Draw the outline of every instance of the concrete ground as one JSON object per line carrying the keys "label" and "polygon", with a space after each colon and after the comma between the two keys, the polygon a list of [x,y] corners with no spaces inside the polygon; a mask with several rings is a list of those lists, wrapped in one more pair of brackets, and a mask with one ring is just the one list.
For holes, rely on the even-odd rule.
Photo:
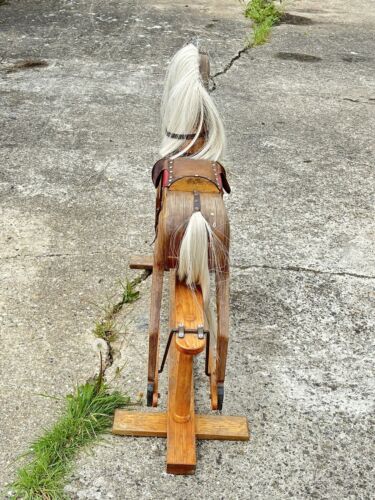
{"label": "concrete ground", "polygon": [[[373,476],[374,353],[373,349],[375,282],[373,132],[374,128],[375,14],[371,0],[303,0],[290,3],[288,12],[307,18],[303,24],[282,24],[274,29],[269,44],[244,52],[228,70],[215,78],[215,96],[228,133],[227,169],[234,192],[226,199],[232,226],[231,339],[224,414],[247,415],[252,429],[250,443],[199,442],[197,475],[178,478],[165,473],[165,440],[107,437],[105,443],[80,456],[65,491],[74,499],[217,499],[372,499],[375,495]],[[128,257],[135,252],[149,253],[153,235],[153,192],[149,171],[158,154],[158,110],[166,65],[172,54],[193,36],[198,35],[210,51],[214,74],[223,70],[242,47],[250,28],[237,1],[148,1],[44,0],[33,2],[10,0],[0,5],[1,225],[0,241],[1,283],[1,437],[0,478],[2,486],[14,478],[15,458],[58,417],[62,403],[39,394],[63,396],[97,371],[98,355],[93,346],[92,327],[101,313],[100,305],[120,295],[118,280],[126,277]],[[140,302],[123,310],[118,320],[122,334],[107,374],[110,381],[120,367],[122,373],[112,384],[134,396],[146,386],[146,347],[150,280],[142,282]],[[207,387],[200,364],[197,403],[198,411],[208,412]],[[22,70],[13,65],[26,59],[46,60],[46,65]]]}

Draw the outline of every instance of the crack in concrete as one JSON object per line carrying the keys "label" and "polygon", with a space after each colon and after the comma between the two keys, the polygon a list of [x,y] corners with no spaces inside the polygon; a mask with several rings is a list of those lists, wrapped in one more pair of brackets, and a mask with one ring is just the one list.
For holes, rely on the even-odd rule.
{"label": "crack in concrete", "polygon": [[347,97],[343,97],[342,100],[347,101],[354,103],[366,104],[366,105],[370,104],[371,105],[375,103],[373,102],[375,99],[371,98],[363,98],[361,99],[366,99],[368,100],[363,100]]}
{"label": "crack in concrete", "polygon": [[[375,279],[375,276],[367,275],[345,271],[326,271],[298,266],[294,266],[290,265],[286,266],[278,266],[267,264],[254,264],[252,265],[231,265],[232,269],[246,270],[251,269],[267,269],[279,271],[310,273],[317,275],[342,276],[346,276],[365,279]],[[107,348],[106,359],[102,371],[104,377],[107,369],[113,365],[114,359],[114,352],[111,340],[103,338]],[[135,278],[134,282],[138,285],[147,279],[151,274],[151,270],[146,270]],[[112,316],[113,320],[126,304],[126,302],[114,305],[116,309]]]}
{"label": "crack in concrete", "polygon": [[[41,254],[37,255],[33,254],[22,254],[12,255],[0,257],[0,260],[8,260],[22,258],[31,258],[40,259],[44,258],[63,257],[79,257],[83,255],[84,254],[64,253],[50,253],[46,254]],[[92,252],[89,254],[85,253],[84,255],[99,255],[103,253],[104,252]]]}
{"label": "crack in concrete", "polygon": [[[104,377],[107,369],[113,365],[114,359],[114,352],[111,340],[101,337],[100,337],[106,344],[107,349],[106,358],[104,365],[102,368],[102,373]],[[145,270],[133,280],[134,286],[137,286],[148,278],[151,274],[151,270]],[[127,302],[121,302],[114,305],[115,310],[113,312],[110,319],[115,319],[118,314],[123,309]]]}
{"label": "crack in concrete", "polygon": [[210,76],[210,79],[213,85],[211,89],[211,92],[215,91],[217,87],[215,80],[219,75],[225,74],[230,70],[235,62],[236,61],[241,58],[241,56],[245,53],[250,49],[251,49],[252,45],[247,45],[238,51],[237,54],[232,57],[229,62],[225,65],[223,69],[215,73],[214,75]]}
{"label": "crack in concrete", "polygon": [[347,276],[359,278],[370,279],[375,279],[375,274],[374,276],[361,274],[357,273],[353,273],[348,271],[325,271],[317,269],[307,268],[302,267],[298,266],[275,266],[266,264],[260,265],[255,264],[251,265],[243,265],[245,266],[237,265],[230,266],[234,269],[246,270],[251,268],[260,269],[267,269],[283,271],[302,272],[306,272],[316,274],[330,275],[337,276]]}

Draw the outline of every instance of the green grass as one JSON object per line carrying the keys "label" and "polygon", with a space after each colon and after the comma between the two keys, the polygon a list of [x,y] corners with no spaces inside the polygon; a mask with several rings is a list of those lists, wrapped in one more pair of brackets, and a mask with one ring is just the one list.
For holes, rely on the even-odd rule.
{"label": "green grass", "polygon": [[116,340],[119,334],[117,328],[115,318],[116,316],[121,310],[125,304],[132,303],[139,299],[140,293],[136,288],[150,273],[149,272],[145,272],[131,281],[127,279],[124,283],[120,281],[120,285],[122,286],[122,294],[121,298],[118,302],[109,305],[104,309],[105,313],[103,317],[95,322],[95,326],[93,332],[95,337],[103,339],[107,342],[112,342]]}
{"label": "green grass", "polygon": [[[117,391],[110,392],[109,388],[104,382],[104,372],[102,356],[100,351],[100,367],[99,374],[85,383],[76,387],[75,392],[65,397],[65,406],[62,415],[52,428],[47,431],[30,446],[28,451],[19,458],[26,462],[18,469],[15,480],[8,489],[7,497],[31,500],[41,499],[48,500],[61,500],[68,498],[63,491],[66,476],[71,471],[74,458],[79,450],[92,443],[111,427],[113,414],[116,408],[141,403],[142,393],[135,402],[131,403],[130,398]],[[124,305],[135,302],[139,297],[139,291],[135,288],[150,275],[150,271],[145,271],[133,280],[120,283],[122,287],[122,295],[119,301],[106,307],[103,317],[96,321],[93,333],[97,337],[105,340],[109,344],[117,338],[116,317]]]}
{"label": "green grass", "polygon": [[253,31],[252,36],[247,41],[247,46],[255,46],[263,44],[268,40],[272,26],[276,24],[280,20],[282,13],[280,9],[274,4],[273,0],[250,0],[246,6],[244,15],[253,21]]}
{"label": "green grass", "polygon": [[63,414],[53,427],[31,445],[26,455],[28,462],[18,470],[16,479],[10,487],[12,498],[30,499],[61,500],[67,498],[63,491],[64,478],[71,469],[73,459],[79,450],[97,440],[98,437],[110,428],[115,408],[126,406],[130,404],[130,398],[117,392],[110,392],[103,380],[102,370],[97,377],[77,387],[73,394],[66,396],[65,408]]}
{"label": "green grass", "polygon": [[106,318],[96,321],[94,331],[94,335],[98,338],[104,339],[107,342],[114,342],[118,338],[118,334],[115,321],[110,319],[104,319]]}
{"label": "green grass", "polygon": [[122,304],[129,303],[131,303],[139,299],[139,292],[134,288],[136,287],[138,283],[136,280],[130,281],[127,280],[125,284],[122,285],[123,289]]}

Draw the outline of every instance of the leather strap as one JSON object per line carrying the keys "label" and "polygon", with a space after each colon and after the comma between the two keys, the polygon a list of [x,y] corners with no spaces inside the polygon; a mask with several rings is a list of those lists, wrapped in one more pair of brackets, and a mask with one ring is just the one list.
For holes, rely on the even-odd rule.
{"label": "leather strap", "polygon": [[171,138],[175,139],[184,140],[190,139],[194,139],[195,135],[196,135],[195,133],[183,134],[179,134],[171,132],[167,130],[166,131],[166,135]]}
{"label": "leather strap", "polygon": [[200,193],[196,191],[194,191],[194,202],[193,206],[194,212],[196,212],[201,211],[201,206]]}

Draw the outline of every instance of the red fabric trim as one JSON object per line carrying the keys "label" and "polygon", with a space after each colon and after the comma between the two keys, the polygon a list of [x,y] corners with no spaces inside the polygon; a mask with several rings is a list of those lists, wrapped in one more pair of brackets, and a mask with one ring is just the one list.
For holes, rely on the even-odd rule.
{"label": "red fabric trim", "polygon": [[166,169],[164,170],[163,171],[162,182],[162,186],[164,187],[168,186],[168,184],[169,174],[167,169]]}

